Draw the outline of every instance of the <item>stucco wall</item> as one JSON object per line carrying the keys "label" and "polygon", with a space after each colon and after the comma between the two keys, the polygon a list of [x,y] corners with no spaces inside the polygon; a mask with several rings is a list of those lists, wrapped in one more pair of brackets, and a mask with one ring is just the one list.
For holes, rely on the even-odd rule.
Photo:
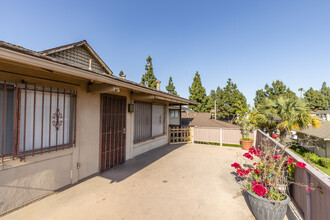
{"label": "stucco wall", "polygon": [[[31,75],[23,76],[0,72],[0,80],[15,81],[21,82],[23,80],[28,83],[35,83],[38,85],[50,86],[77,91],[77,110],[76,145],[72,148],[31,156],[26,156],[25,161],[9,158],[3,163],[0,162],[0,214],[25,204],[70,184],[74,183],[99,171],[100,122],[100,93],[87,93],[88,80],[74,79],[59,75],[25,67],[11,65],[6,66],[0,63],[3,68],[15,72],[22,72]],[[165,135],[135,145],[133,144],[134,124],[134,113],[127,113],[126,128],[126,159],[130,159],[138,155],[168,143],[167,129],[169,124],[168,103],[165,112],[166,116],[165,125]],[[127,97],[127,103],[133,103],[130,90],[121,89],[119,93],[114,94]],[[56,78],[57,82],[51,81]]]}
{"label": "stucco wall", "polygon": [[[77,90],[77,114],[76,143],[75,147],[67,149],[49,152],[42,154],[37,154],[34,156],[26,156],[25,161],[21,161],[17,158],[13,159],[8,157],[2,164],[0,161],[0,214],[18,207],[70,184],[74,183],[81,179],[98,172],[99,160],[99,135],[100,113],[100,94],[95,94],[87,93],[87,81],[71,80],[67,81],[78,86],[30,77],[23,77],[12,74],[6,74],[0,73],[0,80],[14,81],[20,81],[24,80],[28,83],[35,83],[39,85],[49,86],[73,90]],[[48,74],[41,73],[35,70],[27,71],[32,75],[46,77]],[[77,163],[80,163],[80,168],[77,167]],[[61,80],[60,75],[56,80]],[[63,78],[63,83],[67,80]]]}
{"label": "stucco wall", "polygon": [[56,152],[46,153],[42,155],[36,155],[33,157],[27,157],[26,161],[20,162],[19,160],[11,161],[7,161],[0,167],[0,214],[25,204],[31,201],[54,191],[71,183],[72,157],[73,149],[66,149]]}

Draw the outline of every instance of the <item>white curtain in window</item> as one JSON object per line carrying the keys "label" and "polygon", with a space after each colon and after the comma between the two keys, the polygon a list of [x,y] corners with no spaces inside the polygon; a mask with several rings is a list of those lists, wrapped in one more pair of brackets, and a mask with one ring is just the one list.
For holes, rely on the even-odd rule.
{"label": "white curtain in window", "polygon": [[[60,94],[54,93],[44,92],[44,105],[42,105],[42,92],[36,91],[36,99],[35,118],[33,113],[34,111],[34,91],[30,90],[27,90],[26,109],[26,121],[25,118],[25,90],[21,90],[21,104],[20,131],[20,135],[19,148],[21,153],[24,149],[24,126],[26,126],[25,133],[25,151],[29,151],[33,149],[33,124],[35,121],[34,145],[34,149],[46,148],[50,146],[52,147],[58,145],[68,144],[70,142],[69,138],[70,118],[70,95],[66,94],[65,97],[65,110],[64,107],[64,94]],[[55,126],[56,120],[56,116],[57,108],[62,117],[60,120],[61,124],[57,130]],[[51,98],[51,114],[50,111],[50,96]],[[64,144],[63,141],[63,128],[64,130]],[[42,113],[42,107],[44,112]],[[41,126],[43,121],[43,127]]]}
{"label": "white curtain in window", "polygon": [[165,113],[164,109],[165,109],[164,105],[157,105],[153,104],[152,107],[152,136],[155,136],[160,135],[164,133],[164,111]]}

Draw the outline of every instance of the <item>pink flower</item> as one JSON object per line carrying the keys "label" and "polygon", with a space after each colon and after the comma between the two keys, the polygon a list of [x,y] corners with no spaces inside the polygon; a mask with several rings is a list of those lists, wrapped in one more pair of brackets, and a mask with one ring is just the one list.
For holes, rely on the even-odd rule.
{"label": "pink flower", "polygon": [[245,153],[243,156],[251,160],[253,159],[253,156],[249,153]]}
{"label": "pink flower", "polygon": [[311,189],[308,187],[306,187],[306,191],[310,191]]}
{"label": "pink flower", "polygon": [[262,184],[255,181],[252,184],[253,188],[252,186],[252,191],[256,193],[256,194],[260,196],[264,196],[268,191],[269,190],[262,185]]}
{"label": "pink flower", "polygon": [[297,167],[304,168],[306,167],[306,164],[301,162],[297,162],[296,165]]}
{"label": "pink flower", "polygon": [[293,158],[289,158],[287,161],[287,163],[291,164],[295,163],[294,162]]}
{"label": "pink flower", "polygon": [[241,167],[238,163],[234,162],[236,163],[231,164],[231,167],[234,167],[236,169],[242,168]]}

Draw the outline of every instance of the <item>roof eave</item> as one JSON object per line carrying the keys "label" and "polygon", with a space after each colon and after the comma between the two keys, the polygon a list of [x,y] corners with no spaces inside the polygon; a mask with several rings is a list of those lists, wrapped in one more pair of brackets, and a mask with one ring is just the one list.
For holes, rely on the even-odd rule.
{"label": "roof eave", "polygon": [[14,62],[16,62],[28,65],[36,66],[40,68],[50,69],[56,72],[63,73],[72,76],[100,82],[118,86],[150,94],[156,95],[167,98],[179,104],[188,105],[198,105],[198,103],[192,101],[184,98],[143,86],[131,81],[122,79],[118,77],[86,70],[73,66],[53,61],[47,57],[41,57],[31,54],[20,51],[17,49],[12,49],[0,47],[0,58]]}

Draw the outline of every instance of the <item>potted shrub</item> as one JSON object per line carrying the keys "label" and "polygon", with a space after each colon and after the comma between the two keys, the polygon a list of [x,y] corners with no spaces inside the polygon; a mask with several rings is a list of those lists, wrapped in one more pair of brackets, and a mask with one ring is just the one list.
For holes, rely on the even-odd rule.
{"label": "potted shrub", "polygon": [[[258,149],[251,147],[248,152],[244,153],[243,158],[250,162],[244,163],[245,167],[236,162],[230,165],[235,168],[237,177],[242,185],[243,191],[246,191],[251,207],[252,211],[257,220],[281,220],[285,217],[287,210],[287,206],[291,198],[287,195],[288,183],[295,183],[292,181],[294,169],[297,165],[297,167],[305,168],[306,164],[300,162],[296,162],[291,158],[285,155],[284,149],[277,150],[273,148],[266,148],[263,152]],[[306,187],[306,190],[311,190],[308,185],[298,184],[300,186]]]}
{"label": "potted shrub", "polygon": [[235,122],[240,126],[242,135],[241,141],[243,150],[248,150],[252,147],[253,141],[253,139],[249,138],[250,133],[255,129],[255,121],[252,113],[249,107],[251,106],[246,107],[248,108],[242,108],[239,112],[238,110]]}

